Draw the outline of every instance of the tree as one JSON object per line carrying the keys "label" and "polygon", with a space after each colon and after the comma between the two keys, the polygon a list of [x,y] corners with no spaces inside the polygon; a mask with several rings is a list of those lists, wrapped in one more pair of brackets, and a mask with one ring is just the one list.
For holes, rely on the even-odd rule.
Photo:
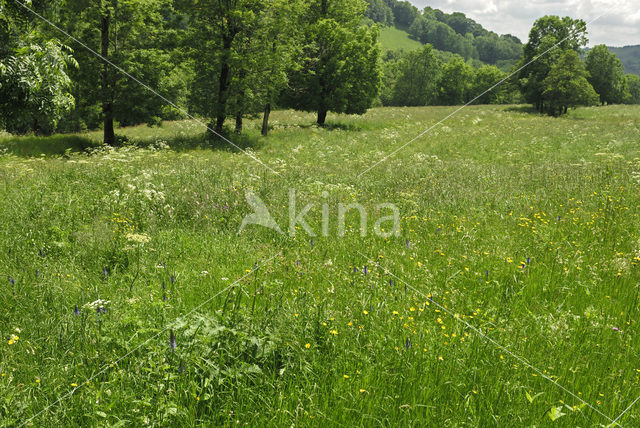
{"label": "tree", "polygon": [[489,92],[485,93],[488,89],[492,87],[504,79],[508,75],[495,66],[484,66],[476,71],[470,92],[471,99],[481,96],[475,102],[479,104],[500,104],[509,101],[510,85],[508,82],[504,82]]}
{"label": "tree", "polygon": [[372,104],[378,94],[381,76],[379,62],[378,27],[359,26],[367,3],[361,0],[342,0],[338,1],[316,0],[308,3],[308,8],[301,24],[304,31],[303,49],[299,68],[291,74],[288,89],[284,92],[282,100],[285,105],[300,110],[317,112],[317,124],[324,126],[328,111],[351,114],[363,114]]}
{"label": "tree", "polygon": [[633,104],[640,104],[640,76],[633,74],[627,74],[625,77],[629,89],[628,96],[625,101],[626,103]]}
{"label": "tree", "polygon": [[[28,132],[45,133],[53,132],[62,115],[73,107],[74,99],[69,92],[71,81],[69,77],[69,69],[77,65],[71,54],[71,49],[61,43],[56,39],[48,36],[47,30],[37,18],[24,8],[10,1],[0,0],[0,129],[4,128],[14,133],[24,133]],[[51,19],[55,19],[58,12],[56,2],[38,1],[28,6]]]}
{"label": "tree", "polygon": [[397,79],[393,88],[392,105],[401,106],[423,106],[435,103],[437,95],[437,85],[440,73],[440,63],[435,54],[432,46],[428,43],[420,50],[412,51],[407,54],[399,63],[397,74]]}
{"label": "tree", "polygon": [[524,48],[524,56],[519,65],[529,64],[521,70],[518,76],[523,94],[526,101],[532,103],[538,111],[543,112],[545,104],[543,94],[545,89],[542,83],[549,73],[552,66],[565,50],[572,50],[576,52],[587,43],[586,32],[586,23],[582,20],[575,20],[569,17],[546,16],[537,20],[530,32],[528,42]]}
{"label": "tree", "polygon": [[420,16],[418,16],[409,29],[409,33],[417,40],[423,43],[431,43],[435,49],[451,52],[458,54],[466,59],[477,58],[477,52],[473,46],[472,40],[458,34],[449,26],[445,23]]}
{"label": "tree", "polygon": [[[190,74],[183,60],[184,56],[178,48],[184,33],[184,23],[172,7],[173,0],[103,0],[96,2],[85,0],[67,0],[61,12],[61,22],[66,31],[85,43],[92,49],[165,97],[186,107],[187,80]],[[77,100],[75,112],[65,118],[63,125],[68,132],[103,126],[103,141],[107,144],[115,144],[115,122],[123,126],[157,122],[162,118],[177,118],[183,116],[158,97],[111,65],[83,47],[79,47],[75,53],[80,67],[71,74],[74,84],[72,92]]]}
{"label": "tree", "polygon": [[394,1],[391,6],[394,16],[396,24],[402,27],[407,28],[411,26],[416,18],[420,15],[419,10],[408,1]]}
{"label": "tree", "polygon": [[618,58],[615,53],[610,52],[605,45],[598,45],[590,50],[586,58],[586,68],[589,73],[588,80],[599,95],[601,104],[621,103],[628,96],[627,89],[627,82],[624,75],[624,67]]}
{"label": "tree", "polygon": [[386,26],[392,26],[394,23],[394,15],[392,9],[382,0],[367,0],[368,6],[365,13],[365,17],[370,18],[373,22],[379,23]]}
{"label": "tree", "polygon": [[454,105],[463,104],[470,99],[470,91],[474,76],[474,69],[469,65],[459,56],[455,56],[443,67],[438,84],[438,103],[444,105]]}
{"label": "tree", "polygon": [[562,53],[542,83],[543,91],[542,95],[548,104],[547,110],[550,115],[557,116],[567,112],[568,108],[583,105],[594,105],[598,103],[598,96],[597,94],[587,79],[588,73],[577,52],[569,49]]}
{"label": "tree", "polygon": [[55,40],[51,40],[45,43],[31,43],[17,48],[13,55],[7,57],[0,61],[0,129],[5,127],[9,132],[21,134],[32,131],[36,133],[50,134],[54,131],[63,113],[72,109],[74,105],[74,98],[69,92],[71,81],[67,73],[68,66],[78,66],[71,54],[70,49]]}

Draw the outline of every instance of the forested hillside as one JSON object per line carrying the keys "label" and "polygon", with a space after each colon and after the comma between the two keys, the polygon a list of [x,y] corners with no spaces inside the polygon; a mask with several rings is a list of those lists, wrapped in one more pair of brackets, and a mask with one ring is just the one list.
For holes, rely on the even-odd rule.
{"label": "forested hillside", "polygon": [[621,61],[624,66],[626,72],[635,74],[640,76],[640,45],[634,45],[636,46],[614,47],[609,47],[610,51],[616,54]]}
{"label": "forested hillside", "polygon": [[[411,38],[424,44],[430,43],[435,49],[460,55],[466,60],[478,60],[485,64],[496,65],[501,69],[506,70],[522,57],[523,44],[517,37],[510,35],[499,35],[482,27],[482,25],[458,12],[448,14],[438,9],[427,7],[422,11],[407,1],[389,0],[367,0],[369,5],[365,15],[375,22],[388,26],[393,26],[408,33]],[[392,48],[387,46],[388,51]]]}

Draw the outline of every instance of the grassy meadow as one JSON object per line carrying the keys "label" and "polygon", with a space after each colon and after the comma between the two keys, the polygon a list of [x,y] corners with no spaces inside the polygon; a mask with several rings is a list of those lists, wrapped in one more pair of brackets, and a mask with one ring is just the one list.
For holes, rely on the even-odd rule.
{"label": "grassy meadow", "polygon": [[[133,143],[114,149],[99,147],[100,133],[46,137],[0,137],[0,426],[277,426],[606,427],[640,395],[640,307],[640,106],[581,108],[560,119],[540,116],[518,106],[471,106],[361,177],[357,175],[457,107],[380,108],[358,117],[330,115],[327,128],[316,128],[313,115],[290,111],[274,112],[270,136],[260,137],[259,120],[248,121],[244,137],[232,139],[279,174],[270,171],[236,149],[201,138],[205,128],[191,120],[117,130]],[[263,200],[283,231],[288,229],[290,188],[296,191],[296,214],[307,204],[315,204],[305,218],[318,235],[312,238],[299,228],[294,237],[252,224],[238,234],[244,216],[252,212],[244,196],[251,190]],[[385,238],[373,234],[373,223],[389,213],[376,205],[393,202],[401,212],[401,234]],[[361,203],[370,215],[366,236],[360,236],[358,212],[349,211],[345,236],[336,232],[338,204]],[[640,403],[619,418],[620,426],[640,426]],[[322,204],[329,208],[329,236],[321,235]]]}
{"label": "grassy meadow", "polygon": [[380,28],[380,41],[383,52],[392,51],[397,51],[402,50],[406,52],[422,48],[423,44],[417,40],[411,39],[407,32],[393,26],[385,26]]}

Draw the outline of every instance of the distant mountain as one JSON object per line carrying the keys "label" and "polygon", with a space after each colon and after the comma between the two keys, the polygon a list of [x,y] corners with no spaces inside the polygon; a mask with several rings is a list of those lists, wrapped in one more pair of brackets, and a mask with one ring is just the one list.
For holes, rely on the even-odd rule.
{"label": "distant mountain", "polygon": [[640,45],[634,45],[636,46],[614,47],[608,47],[610,51],[615,53],[619,58],[623,64],[627,73],[635,74],[640,76]]}

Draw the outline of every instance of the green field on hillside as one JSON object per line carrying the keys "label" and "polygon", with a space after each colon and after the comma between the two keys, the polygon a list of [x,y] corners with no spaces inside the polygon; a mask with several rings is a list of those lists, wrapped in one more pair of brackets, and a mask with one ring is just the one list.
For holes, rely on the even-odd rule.
{"label": "green field on hillside", "polygon": [[418,49],[424,46],[419,41],[411,39],[406,31],[393,27],[385,26],[380,29],[380,43],[382,44],[382,52],[403,50],[406,52]]}
{"label": "green field on hillside", "polygon": [[[562,118],[541,117],[520,106],[473,106],[467,108],[365,174],[359,174],[457,108],[378,108],[358,117],[330,115],[327,128],[314,126],[314,115],[288,111],[274,112],[270,137],[259,137],[259,120],[250,121],[239,145],[275,172],[225,144],[205,141],[202,126],[192,121],[168,122],[159,128],[140,127],[117,130],[132,143],[119,148],[99,147],[100,133],[45,137],[0,137],[0,373],[0,426],[265,426],[606,427],[640,395],[639,289],[640,277],[640,106],[581,108]],[[240,225],[252,211],[247,195],[261,198],[283,233],[258,225]],[[369,217],[362,237],[358,210],[347,211],[344,236],[338,232],[339,206],[358,203]],[[314,238],[299,223],[293,235],[288,234],[292,191],[295,195],[294,217],[312,204],[305,217]],[[633,407],[618,420],[625,427],[640,426],[640,406]],[[398,235],[380,236],[391,229],[387,202],[400,210]]]}

